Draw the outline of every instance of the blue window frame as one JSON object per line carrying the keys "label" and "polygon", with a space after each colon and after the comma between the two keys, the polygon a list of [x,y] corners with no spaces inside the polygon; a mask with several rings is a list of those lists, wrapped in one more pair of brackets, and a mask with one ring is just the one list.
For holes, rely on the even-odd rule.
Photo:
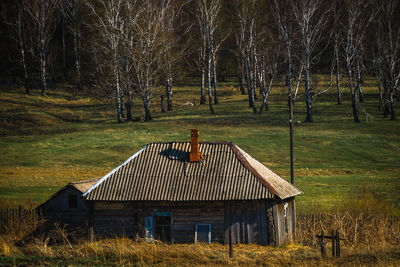
{"label": "blue window frame", "polygon": [[195,242],[204,242],[210,244],[211,244],[211,224],[196,224],[195,235]]}
{"label": "blue window frame", "polygon": [[145,239],[148,240],[152,240],[153,238],[153,218],[152,216],[149,216],[145,217]]}
{"label": "blue window frame", "polygon": [[157,231],[157,228],[164,227],[164,229],[160,229],[164,230],[163,234],[164,233],[169,229],[168,233],[167,234],[167,239],[171,239],[171,229],[170,231],[171,226],[170,223],[167,225],[161,225],[160,222],[159,217],[171,217],[171,212],[154,212],[153,211],[152,216],[146,216],[145,219],[145,238],[148,242],[149,241],[153,240],[156,236],[156,238],[160,238],[160,230],[159,228]]}
{"label": "blue window frame", "polygon": [[171,212],[153,212],[153,216],[171,216]]}

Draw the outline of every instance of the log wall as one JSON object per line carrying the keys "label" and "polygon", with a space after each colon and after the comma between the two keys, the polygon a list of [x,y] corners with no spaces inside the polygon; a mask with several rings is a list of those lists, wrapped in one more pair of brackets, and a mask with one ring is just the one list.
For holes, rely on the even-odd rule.
{"label": "log wall", "polygon": [[[58,193],[55,197],[50,199],[39,207],[38,210],[42,216],[45,221],[45,226],[50,228],[57,224],[67,229],[74,230],[86,230],[88,223],[88,218],[89,210],[87,206],[85,201],[80,196],[82,193],[73,187],[67,187],[66,189]],[[68,203],[69,199],[69,195],[74,195],[77,200],[77,208],[70,208]]]}
{"label": "log wall", "polygon": [[196,224],[211,224],[211,242],[229,243],[229,229],[232,228],[235,243],[256,243],[266,245],[281,245],[291,238],[294,232],[294,199],[288,199],[287,201],[273,200],[242,201],[186,202],[93,202],[89,220],[94,228],[95,234],[107,237],[115,236],[140,237],[145,237],[145,217],[152,216],[156,212],[167,212],[171,214],[171,242],[182,243],[195,243],[195,234]]}

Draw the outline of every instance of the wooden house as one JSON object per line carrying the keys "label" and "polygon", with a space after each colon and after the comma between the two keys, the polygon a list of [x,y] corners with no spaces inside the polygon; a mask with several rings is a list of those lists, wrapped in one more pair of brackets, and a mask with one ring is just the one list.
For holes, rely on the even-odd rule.
{"label": "wooden house", "polygon": [[88,213],[88,223],[96,235],[107,237],[116,236],[141,237],[169,242],[214,242],[227,243],[229,239],[229,230],[233,232],[234,243],[255,243],[267,245],[280,245],[292,238],[295,232],[295,196],[302,192],[252,157],[232,142],[219,142],[209,143],[199,142],[198,130],[192,130],[191,142],[152,143],[147,145],[116,168],[100,179],[81,195],[87,201]]}

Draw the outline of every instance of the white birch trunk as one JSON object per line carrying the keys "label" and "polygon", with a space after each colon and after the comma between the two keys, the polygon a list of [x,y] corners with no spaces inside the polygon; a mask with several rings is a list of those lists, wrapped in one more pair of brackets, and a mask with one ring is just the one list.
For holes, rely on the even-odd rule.
{"label": "white birch trunk", "polygon": [[211,114],[215,114],[215,111],[213,106],[212,95],[211,76],[211,71],[212,65],[211,67],[212,61],[212,46],[211,42],[210,29],[209,25],[206,26],[207,46],[207,51],[208,49],[207,58],[207,85],[209,101],[209,105]]}

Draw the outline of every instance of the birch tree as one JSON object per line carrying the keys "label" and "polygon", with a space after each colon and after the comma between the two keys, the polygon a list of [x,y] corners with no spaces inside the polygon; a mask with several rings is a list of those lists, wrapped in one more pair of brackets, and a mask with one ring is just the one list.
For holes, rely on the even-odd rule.
{"label": "birch tree", "polygon": [[356,122],[360,122],[359,113],[359,100],[360,94],[359,87],[357,87],[357,80],[354,75],[357,64],[357,58],[360,56],[362,43],[364,40],[365,33],[371,21],[373,20],[374,14],[368,13],[367,11],[371,6],[371,1],[352,0],[348,0],[345,2],[346,16],[342,24],[345,35],[344,54],[344,58],[349,89],[352,100],[352,106],[354,121]]}
{"label": "birch tree", "polygon": [[144,2],[142,9],[133,25],[132,30],[134,31],[133,64],[133,72],[135,84],[139,94],[142,100],[145,112],[145,121],[152,120],[150,109],[150,105],[151,99],[159,93],[157,85],[161,79],[161,75],[163,70],[163,54],[166,40],[163,31],[163,23],[165,20],[164,16],[168,15],[166,11],[169,7],[170,2],[165,2],[162,6],[150,0],[144,1]]}
{"label": "birch tree", "polygon": [[161,9],[167,14],[163,14],[162,18],[163,18],[162,24],[163,30],[163,37],[165,40],[163,43],[163,47],[165,78],[165,84],[167,100],[167,110],[170,111],[172,110],[172,99],[173,95],[172,86],[172,72],[173,56],[172,56],[175,38],[174,33],[174,24],[176,17],[176,11],[172,3],[166,0],[161,0]]}
{"label": "birch tree", "polygon": [[380,42],[381,48],[383,71],[386,82],[385,91],[383,97],[384,117],[390,113],[391,121],[396,119],[394,98],[396,93],[398,94],[397,89],[399,85],[400,73],[400,22],[398,18],[398,13],[400,10],[398,1],[390,0],[382,0],[380,4],[381,13],[378,19],[382,33],[380,36],[384,38],[376,41]]}
{"label": "birch tree", "polygon": [[48,63],[48,50],[49,44],[55,31],[59,16],[60,6],[61,0],[31,0],[25,2],[25,7],[28,14],[32,23],[31,27],[36,31],[37,37],[35,43],[38,53],[39,60],[40,84],[41,94],[43,97],[46,93],[47,88],[46,79],[46,72]]}
{"label": "birch tree", "polygon": [[216,51],[215,42],[215,36],[217,28],[217,19],[221,4],[219,0],[197,0],[197,5],[196,7],[202,41],[203,46],[200,53],[203,53],[200,60],[204,59],[204,63],[200,66],[205,68],[205,75],[201,78],[207,81],[207,88],[209,100],[210,113],[215,114],[215,112],[212,101],[212,83],[214,83],[214,103],[218,103],[217,89],[216,68],[216,60],[215,55]]}
{"label": "birch tree", "polygon": [[317,46],[319,43],[324,33],[325,28],[324,27],[327,20],[326,16],[330,9],[324,4],[323,0],[300,0],[291,2],[294,17],[298,28],[301,46],[301,52],[298,53],[298,57],[304,66],[304,84],[305,92],[306,114],[305,122],[313,122],[312,100],[311,93],[312,88],[311,77],[311,70],[313,55]]}
{"label": "birch tree", "polygon": [[205,92],[206,72],[207,63],[206,65],[207,43],[207,41],[205,32],[206,30],[206,26],[205,15],[201,8],[200,3],[195,3],[197,4],[196,9],[200,12],[196,12],[199,29],[200,45],[199,52],[199,56],[197,62],[198,67],[200,72],[200,104],[205,104],[206,102]]}
{"label": "birch tree", "polygon": [[163,43],[163,67],[165,79],[165,84],[167,103],[167,110],[171,111],[173,107],[172,103],[173,101],[173,80],[176,75],[176,68],[175,66],[187,52],[188,45],[184,42],[181,41],[190,28],[183,23],[179,23],[179,16],[181,15],[184,2],[182,1],[174,1],[162,0],[160,6],[164,14],[162,15],[163,21],[162,20]]}
{"label": "birch tree", "polygon": [[67,66],[66,45],[66,28],[69,23],[70,23],[71,17],[71,2],[70,0],[66,0],[61,3],[61,17],[60,21],[61,25],[61,33],[62,53],[62,63],[64,80],[67,80]]}
{"label": "birch tree", "polygon": [[[28,58],[27,51],[32,46],[31,39],[32,33],[29,26],[28,15],[26,11],[25,4],[26,0],[16,0],[13,6],[12,15],[11,12],[6,13],[2,13],[5,23],[8,27],[10,31],[10,36],[15,42],[18,54],[17,60],[22,72],[24,82],[25,94],[30,95],[31,84],[30,80],[30,76],[31,76],[28,64]],[[1,8],[5,11],[5,5]]]}
{"label": "birch tree", "polygon": [[279,42],[275,41],[272,36],[272,34],[270,34],[271,37],[269,38],[265,56],[267,57],[267,66],[269,79],[267,88],[262,92],[262,102],[261,106],[259,110],[259,114],[261,114],[262,113],[264,109],[269,110],[268,102],[268,98],[271,91],[273,82],[275,78],[277,72],[280,55],[281,51],[280,50],[280,46]]}
{"label": "birch tree", "polygon": [[135,42],[136,34],[134,25],[141,11],[141,7],[137,1],[126,1],[126,10],[124,18],[124,29],[122,33],[123,37],[122,48],[120,49],[121,57],[121,76],[122,90],[126,92],[127,96],[125,104],[126,110],[126,121],[132,121],[132,111],[133,99],[138,93],[135,81],[134,67],[135,61]]}
{"label": "birch tree", "polygon": [[336,70],[336,78],[337,100],[337,104],[341,104],[342,102],[342,93],[340,85],[340,61],[339,48],[341,41],[341,34],[339,24],[342,18],[342,8],[340,5],[340,1],[336,0],[335,5],[332,9],[333,15],[333,27],[334,49],[334,66]]}
{"label": "birch tree", "polygon": [[239,85],[240,90],[242,95],[246,95],[244,83],[245,85],[245,75],[244,56],[244,35],[243,37],[244,31],[239,30],[241,31],[235,35],[236,40],[237,48],[235,51],[236,56],[238,65],[238,69],[239,73],[238,75]]}
{"label": "birch tree", "polygon": [[242,67],[242,71],[243,80],[246,80],[249,102],[249,107],[252,108],[254,113],[258,113],[255,105],[256,89],[256,80],[257,76],[256,69],[256,45],[255,41],[256,37],[256,22],[255,13],[256,5],[254,1],[246,1],[244,2],[239,2],[238,7],[238,14],[239,30],[236,36],[237,43],[238,47],[238,53],[241,58],[239,62],[244,65]]}
{"label": "birch tree", "polygon": [[73,2],[71,2],[71,12],[72,22],[70,26],[70,30],[72,31],[74,48],[74,55],[75,77],[77,89],[81,90],[82,89],[81,78],[81,52],[82,48],[81,41],[81,19],[82,21],[81,14],[81,5],[80,0],[69,0]]}
{"label": "birch tree", "polygon": [[91,11],[95,22],[97,25],[91,27],[96,27],[95,31],[98,36],[99,45],[103,53],[111,59],[111,66],[113,85],[115,93],[117,119],[118,123],[122,122],[121,105],[121,86],[119,76],[119,71],[120,61],[119,52],[121,41],[124,20],[122,16],[125,0],[111,0],[107,1],[97,0],[89,0],[85,3]]}

